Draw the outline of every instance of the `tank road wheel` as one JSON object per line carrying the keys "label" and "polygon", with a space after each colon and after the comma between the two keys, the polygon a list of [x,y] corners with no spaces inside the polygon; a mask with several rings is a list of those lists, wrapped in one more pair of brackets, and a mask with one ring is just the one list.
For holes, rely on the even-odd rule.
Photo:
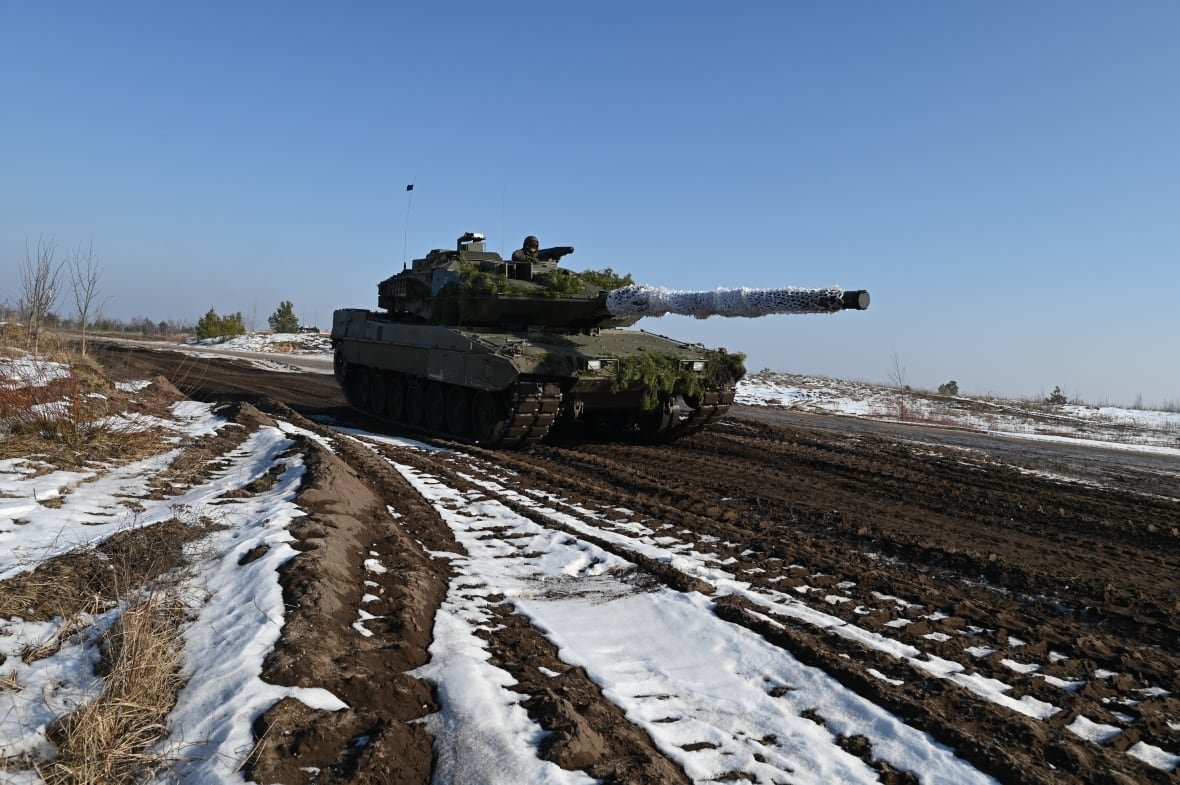
{"label": "tank road wheel", "polygon": [[386,416],[387,396],[386,375],[383,371],[373,370],[369,374],[369,398],[372,411],[379,416]]}
{"label": "tank road wheel", "polygon": [[657,411],[652,413],[642,415],[637,421],[638,429],[643,438],[648,440],[657,439],[668,430],[671,424],[671,420],[666,414],[661,411]]}
{"label": "tank road wheel", "polygon": [[362,367],[353,367],[348,369],[346,380],[346,396],[351,404],[358,409],[368,411],[370,402],[369,373],[367,369]]}
{"label": "tank road wheel", "polygon": [[437,433],[446,433],[446,397],[443,385],[433,381],[426,387],[424,403],[425,425],[431,431]]}
{"label": "tank road wheel", "polygon": [[396,373],[392,373],[387,376],[386,389],[386,405],[389,416],[396,421],[402,420],[405,415],[407,398],[405,381],[403,375]]}
{"label": "tank road wheel", "polygon": [[637,421],[638,429],[643,439],[649,441],[660,441],[665,439],[679,421],[676,404],[682,400],[677,395],[671,398],[663,400],[658,408],[652,412],[641,415]]}
{"label": "tank road wheel", "polygon": [[420,381],[416,379],[407,382],[406,401],[406,421],[411,425],[417,426],[421,425],[424,419],[425,406],[424,397],[424,389]]}
{"label": "tank road wheel", "polygon": [[505,409],[501,398],[498,394],[487,391],[479,391],[473,397],[471,409],[471,416],[474,439],[485,444],[494,443],[504,428],[505,422]]}
{"label": "tank road wheel", "polygon": [[449,385],[446,392],[446,424],[450,433],[456,436],[466,436],[470,430],[471,421],[467,390],[459,385]]}

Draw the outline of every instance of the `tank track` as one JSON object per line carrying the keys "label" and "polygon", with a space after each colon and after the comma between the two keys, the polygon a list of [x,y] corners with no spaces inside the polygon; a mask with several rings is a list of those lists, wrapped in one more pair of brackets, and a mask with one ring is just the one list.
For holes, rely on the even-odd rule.
{"label": "tank track", "polygon": [[703,395],[699,406],[686,420],[682,421],[677,429],[677,435],[683,435],[693,433],[723,417],[734,402],[736,391],[735,387],[724,388],[706,391]]}
{"label": "tank track", "polygon": [[[398,408],[404,413],[399,417],[391,417],[386,407],[386,393],[382,394],[374,407],[375,392],[369,393],[368,378],[379,371],[363,366],[351,366],[338,358],[336,370],[349,405],[361,414],[385,424],[416,433],[494,448],[528,448],[542,441],[551,431],[561,414],[563,396],[560,384],[543,379],[524,377],[507,390],[493,393],[495,411],[494,424],[489,417],[487,429],[474,425],[474,396],[482,393],[465,387],[471,415],[462,434],[451,431],[444,417],[439,427],[431,427],[432,418],[410,415],[412,404],[408,397]],[[734,402],[735,387],[729,386],[705,391],[689,414],[682,419],[675,419],[669,414],[649,420],[635,431],[630,428],[615,432],[620,436],[648,442],[665,443],[693,434],[724,416]],[[417,404],[421,413],[423,390],[431,384],[427,379],[412,377],[401,377],[418,393]],[[354,378],[365,379],[360,386],[352,382]]]}
{"label": "tank track", "polygon": [[512,410],[506,418],[504,426],[494,434],[490,442],[480,442],[488,446],[499,446],[518,447],[527,446],[540,442],[548,432],[559,414],[562,396],[560,387],[555,383],[532,382],[523,381],[516,384],[513,394]]}
{"label": "tank track", "polygon": [[736,390],[733,386],[705,391],[698,405],[691,414],[681,421],[671,424],[667,427],[648,434],[650,440],[662,442],[674,440],[696,432],[724,416],[734,401]]}
{"label": "tank track", "polygon": [[[375,409],[368,395],[359,396],[354,392],[356,388],[346,382],[341,385],[350,407],[367,417],[398,428],[437,437],[469,443],[477,443],[487,447],[528,447],[541,441],[547,434],[560,413],[562,394],[559,384],[522,379],[512,387],[508,399],[507,410],[488,438],[478,438],[471,433],[455,434],[446,429],[432,429],[426,422],[414,423],[405,417],[395,418]],[[366,375],[375,371],[363,366],[350,366],[337,360],[337,379],[343,379],[347,374],[360,372]],[[427,385],[426,379],[412,379],[415,384],[421,388]],[[465,388],[471,396],[478,391]]]}

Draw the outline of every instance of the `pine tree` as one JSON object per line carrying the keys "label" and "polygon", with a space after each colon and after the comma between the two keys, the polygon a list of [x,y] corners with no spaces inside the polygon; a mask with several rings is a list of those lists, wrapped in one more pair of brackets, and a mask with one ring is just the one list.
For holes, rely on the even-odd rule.
{"label": "pine tree", "polygon": [[221,319],[212,306],[209,311],[202,317],[198,320],[195,331],[198,338],[203,339],[218,337],[221,333]]}
{"label": "pine tree", "polygon": [[269,324],[273,332],[278,333],[294,333],[298,332],[299,322],[298,318],[294,312],[292,301],[282,301],[275,312],[268,319]]}

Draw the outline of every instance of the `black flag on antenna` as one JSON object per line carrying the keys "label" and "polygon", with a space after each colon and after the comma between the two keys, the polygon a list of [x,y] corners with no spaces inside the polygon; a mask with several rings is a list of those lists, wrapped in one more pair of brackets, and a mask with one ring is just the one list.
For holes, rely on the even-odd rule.
{"label": "black flag on antenna", "polygon": [[406,186],[405,190],[408,192],[413,190],[415,186],[411,183]]}

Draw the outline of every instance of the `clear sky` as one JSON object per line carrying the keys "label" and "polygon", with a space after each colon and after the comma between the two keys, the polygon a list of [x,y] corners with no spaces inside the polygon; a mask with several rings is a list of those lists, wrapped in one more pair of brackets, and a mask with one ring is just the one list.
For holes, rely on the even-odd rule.
{"label": "clear sky", "polygon": [[871,290],[871,310],[832,316],[644,320],[645,329],[748,353],[750,367],[886,382],[899,359],[909,384],[930,388],[954,378],[964,393],[1036,396],[1060,388],[1093,403],[1180,402],[1180,5],[1173,2],[931,2],[266,3],[0,3],[0,302],[16,303],[26,246],[53,236],[62,255],[90,243],[102,266],[107,316],[194,320],[209,309],[240,311],[262,328],[281,300],[291,299],[302,322],[327,327],[334,307],[376,307],[375,283],[432,247],[450,247],[463,231],[483,231],[492,249],[510,253],[527,233],[577,250],[563,265],[630,272],[638,281],[677,289],[833,285]]}

